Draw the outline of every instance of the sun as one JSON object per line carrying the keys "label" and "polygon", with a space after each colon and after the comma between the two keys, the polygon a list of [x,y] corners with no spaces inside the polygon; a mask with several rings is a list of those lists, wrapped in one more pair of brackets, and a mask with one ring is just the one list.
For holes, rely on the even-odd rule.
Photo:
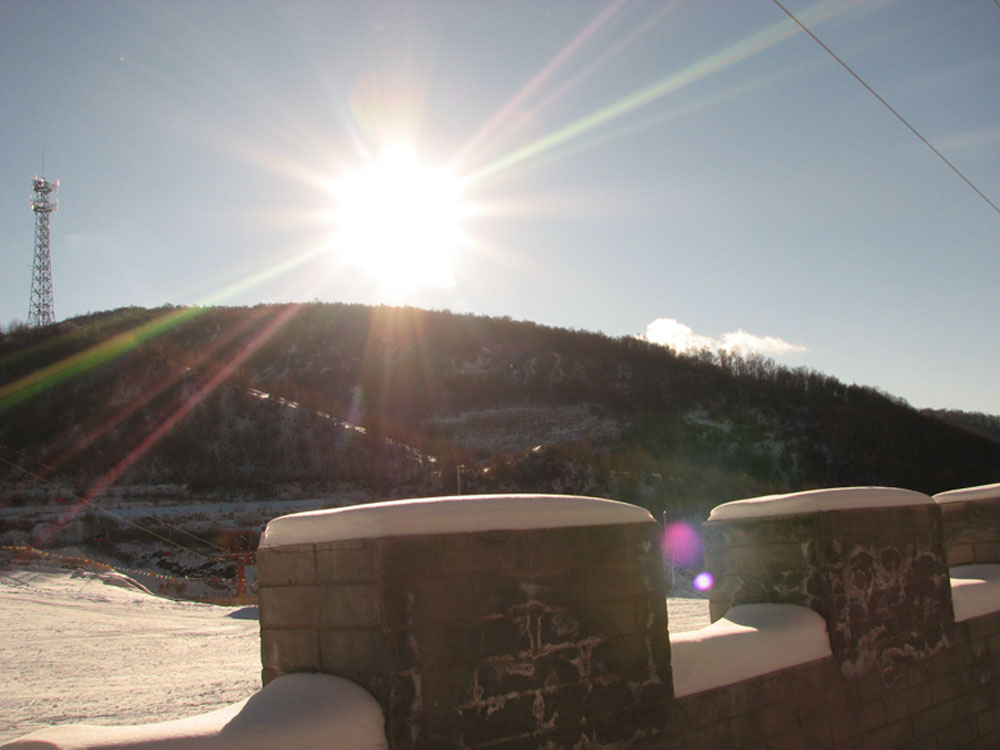
{"label": "sun", "polygon": [[335,239],[335,247],[346,264],[356,266],[376,281],[383,293],[398,294],[421,288],[455,286],[454,265],[457,254],[463,243],[462,220],[465,213],[460,180],[447,169],[431,167],[421,162],[412,147],[396,146],[385,150],[375,159],[362,167],[349,170],[333,183]]}

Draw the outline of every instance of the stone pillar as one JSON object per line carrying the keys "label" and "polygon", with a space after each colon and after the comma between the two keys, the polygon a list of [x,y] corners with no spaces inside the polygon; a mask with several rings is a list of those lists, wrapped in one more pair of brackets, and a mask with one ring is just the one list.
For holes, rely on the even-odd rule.
{"label": "stone pillar", "polygon": [[[437,515],[433,500],[386,503],[280,518],[269,526],[257,556],[264,683],[286,672],[313,671],[343,676],[366,688],[384,706],[391,749],[477,747],[506,740],[556,748],[603,746],[628,747],[632,741],[660,735],[667,728],[672,690],[659,527],[643,509],[612,501],[554,496],[496,496],[440,499],[449,509],[444,531],[435,523],[422,525],[414,510]],[[315,535],[280,534],[282,521],[304,517],[315,524]],[[476,514],[489,505],[492,517],[480,524]],[[602,521],[591,510],[614,511]],[[463,513],[469,516],[468,529],[461,530]]]}
{"label": "stone pillar", "polygon": [[751,499],[717,506],[703,527],[706,566],[716,580],[710,595],[711,619],[719,619],[732,605],[756,602],[783,602],[807,606],[826,618],[833,653],[844,676],[851,678],[877,671],[886,684],[893,682],[903,664],[930,656],[946,645],[954,623],[949,580],[943,545],[941,508],[929,497],[919,493],[889,488],[844,488]]}
{"label": "stone pillar", "polygon": [[948,491],[935,495],[934,499],[943,510],[945,553],[949,567],[960,565],[984,563],[1000,563],[1000,483]]}

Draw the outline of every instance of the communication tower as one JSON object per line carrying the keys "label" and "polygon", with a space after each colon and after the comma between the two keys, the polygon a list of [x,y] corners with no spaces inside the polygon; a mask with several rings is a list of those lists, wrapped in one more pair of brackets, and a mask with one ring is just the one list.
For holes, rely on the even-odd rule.
{"label": "communication tower", "polygon": [[51,269],[49,216],[57,209],[58,202],[51,196],[59,187],[59,181],[49,181],[35,174],[32,181],[33,195],[31,206],[35,216],[35,237],[28,326],[35,327],[54,323],[52,274]]}

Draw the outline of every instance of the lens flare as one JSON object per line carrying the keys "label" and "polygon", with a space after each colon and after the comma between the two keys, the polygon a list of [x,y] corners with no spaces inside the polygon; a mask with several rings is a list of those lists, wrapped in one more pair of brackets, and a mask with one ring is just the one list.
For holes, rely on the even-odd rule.
{"label": "lens flare", "polygon": [[671,564],[681,567],[688,567],[696,563],[700,558],[702,549],[700,536],[696,528],[690,524],[683,522],[674,522],[667,526],[662,538],[662,547],[664,556]]}
{"label": "lens flare", "polygon": [[714,579],[711,573],[704,571],[695,576],[693,583],[694,588],[700,591],[708,591],[714,584]]}

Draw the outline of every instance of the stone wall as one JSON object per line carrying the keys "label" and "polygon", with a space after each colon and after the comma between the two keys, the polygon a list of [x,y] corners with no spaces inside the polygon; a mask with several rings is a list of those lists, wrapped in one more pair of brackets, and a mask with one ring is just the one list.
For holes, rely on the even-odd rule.
{"label": "stone wall", "polygon": [[496,531],[379,536],[267,547],[258,552],[264,682],[286,672],[317,671],[346,676],[371,692],[385,709],[389,746],[395,750],[433,749],[556,750],[563,748],[693,750],[704,748],[1000,748],[1000,611],[955,623],[946,559],[947,511],[919,493],[866,488],[832,509],[795,498],[774,501],[775,513],[723,514],[705,524],[706,560],[717,581],[712,597],[713,620],[737,603],[766,602],[802,605],[820,614],[827,623],[832,656],[689,695],[674,697],[658,527],[652,522]]}
{"label": "stone wall", "polygon": [[265,684],[279,674],[308,670],[344,676],[366,688],[384,707],[390,746],[396,750],[414,748],[623,746],[636,738],[656,736],[665,730],[672,687],[658,525],[645,524],[389,537],[264,548],[258,552],[263,672]]}
{"label": "stone wall", "polygon": [[716,580],[710,594],[710,610],[713,621],[735,604],[758,602],[785,602],[809,607],[826,619],[834,657],[846,678],[861,676],[875,670],[888,684],[897,679],[896,672],[907,663],[929,656],[947,645],[952,621],[950,586],[943,545],[941,508],[932,502],[921,505],[808,512],[785,516],[716,521],[704,523],[705,564]]}
{"label": "stone wall", "polygon": [[643,747],[667,750],[689,750],[741,748],[784,750],[795,748],[842,750],[886,750],[897,747],[916,750],[991,749],[1000,748],[1000,612],[956,624],[948,648],[902,667],[894,684],[886,685],[874,671],[859,679],[846,679],[833,657],[677,699],[672,714],[672,740]]}
{"label": "stone wall", "polygon": [[938,494],[934,498],[943,510],[945,550],[949,566],[963,565],[975,563],[1000,563],[1000,484],[952,491]]}

